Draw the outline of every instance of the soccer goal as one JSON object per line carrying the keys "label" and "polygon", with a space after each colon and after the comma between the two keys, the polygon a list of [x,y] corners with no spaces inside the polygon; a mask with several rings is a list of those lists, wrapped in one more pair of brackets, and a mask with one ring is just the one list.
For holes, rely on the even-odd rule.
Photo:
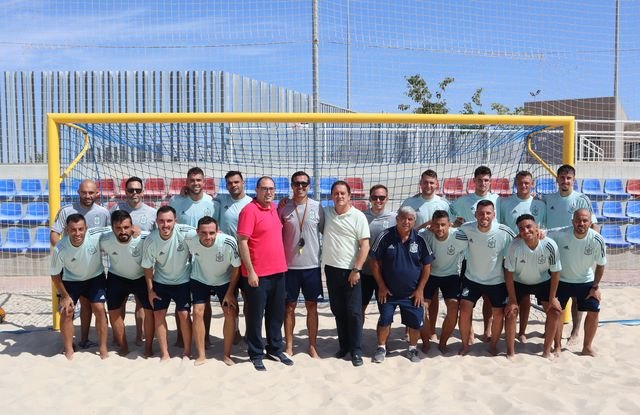
{"label": "soccer goal", "polygon": [[124,196],[123,181],[132,176],[144,179],[146,201],[156,206],[166,203],[184,184],[187,170],[194,166],[202,167],[207,177],[207,191],[213,194],[226,193],[223,176],[230,170],[242,171],[248,195],[254,194],[257,177],[267,175],[274,178],[277,198],[290,195],[289,178],[293,172],[304,169],[312,178],[311,196],[331,206],[330,187],[335,180],[346,180],[351,186],[354,206],[366,210],[369,187],[381,183],[389,188],[388,209],[397,209],[405,198],[419,193],[420,173],[429,168],[437,172],[440,184],[439,194],[451,199],[473,190],[471,179],[475,168],[483,164],[492,169],[493,191],[505,195],[512,194],[515,172],[528,169],[537,178],[550,178],[559,164],[574,162],[573,117],[466,115],[319,113],[179,113],[172,114],[128,113],[108,114],[48,114],[49,176],[49,201],[52,221],[61,203],[73,201],[79,181],[88,177],[97,181],[102,205],[109,206]]}

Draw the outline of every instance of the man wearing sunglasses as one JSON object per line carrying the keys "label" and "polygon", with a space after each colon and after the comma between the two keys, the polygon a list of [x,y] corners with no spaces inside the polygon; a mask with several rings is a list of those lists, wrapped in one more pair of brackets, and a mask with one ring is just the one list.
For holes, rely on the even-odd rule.
{"label": "man wearing sunglasses", "polygon": [[144,195],[143,180],[135,175],[126,180],[125,189],[125,201],[120,202],[111,209],[111,213],[118,210],[128,212],[132,219],[133,225],[138,227],[143,232],[149,232],[155,227],[156,209],[144,203]]}
{"label": "man wearing sunglasses", "polygon": [[293,334],[295,323],[295,311],[299,294],[302,290],[307,312],[307,328],[309,341],[308,352],[311,357],[318,358],[316,339],[318,330],[318,322],[317,301],[323,294],[320,264],[320,236],[324,223],[324,213],[319,202],[308,197],[308,191],[310,187],[310,176],[301,170],[293,174],[291,178],[291,186],[294,196],[284,205],[279,207],[279,217],[283,224],[283,239],[288,270],[285,274],[286,294],[286,305],[284,325],[285,329],[285,353],[293,355]]}

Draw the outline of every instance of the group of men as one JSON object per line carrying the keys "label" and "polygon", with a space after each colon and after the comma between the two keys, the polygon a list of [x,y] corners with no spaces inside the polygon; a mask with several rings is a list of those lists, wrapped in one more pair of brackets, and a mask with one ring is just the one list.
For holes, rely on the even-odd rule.
{"label": "group of men", "polygon": [[[136,295],[137,344],[144,340],[145,357],[153,355],[153,338],[157,339],[162,361],[169,358],[166,313],[172,299],[175,305],[177,325],[184,358],[190,358],[193,340],[197,365],[205,363],[211,318],[210,296],[217,296],[223,310],[223,362],[232,365],[232,345],[238,341],[238,289],[244,298],[245,337],[249,358],[256,370],[265,371],[264,358],[293,366],[295,313],[299,294],[304,295],[309,356],[318,357],[318,300],[323,298],[322,263],[332,312],[335,317],[338,339],[337,359],[350,355],[353,366],[363,365],[362,332],[366,308],[375,292],[378,305],[377,346],[372,361],[383,362],[395,309],[399,307],[409,344],[406,358],[419,363],[418,341],[422,339],[424,352],[434,337],[440,291],[448,308],[438,343],[443,353],[456,325],[460,326],[461,354],[468,353],[474,337],[470,319],[476,301],[483,296],[486,309],[484,336],[490,340],[489,350],[496,355],[498,340],[506,324],[507,356],[514,356],[516,317],[521,309],[519,339],[524,342],[529,296],[535,294],[547,314],[543,356],[560,353],[561,311],[572,296],[581,311],[587,311],[583,354],[593,354],[591,344],[596,331],[600,297],[598,286],[607,259],[602,238],[591,229],[591,202],[573,190],[574,169],[567,165],[558,170],[559,192],[540,200],[532,196],[533,178],[527,171],[516,175],[517,194],[503,199],[490,192],[491,171],[483,165],[474,172],[475,192],[450,202],[436,194],[439,185],[436,172],[428,169],[420,176],[421,193],[407,199],[396,213],[385,210],[389,195],[384,184],[373,185],[369,193],[370,208],[363,212],[352,206],[350,184],[340,180],[331,185],[332,205],[324,207],[309,196],[312,181],[304,170],[291,175],[292,196],[275,203],[275,182],[265,175],[257,181],[254,199],[245,194],[243,174],[235,170],[224,175],[228,193],[213,197],[204,192],[204,173],[198,166],[189,170],[184,191],[157,210],[144,203],[143,180],[135,176],[126,180],[126,199],[108,211],[95,203],[99,191],[91,180],[81,182],[78,202],[62,207],[51,230],[53,281],[60,295],[61,329],[66,357],[73,358],[73,318],[76,302],[81,302],[81,349],[92,346],[88,336],[92,312],[95,316],[100,356],[107,358],[107,323],[105,301],[120,355],[129,352],[123,318],[128,294]],[[266,344],[261,333],[264,320]],[[546,236],[539,229],[550,229]]]}

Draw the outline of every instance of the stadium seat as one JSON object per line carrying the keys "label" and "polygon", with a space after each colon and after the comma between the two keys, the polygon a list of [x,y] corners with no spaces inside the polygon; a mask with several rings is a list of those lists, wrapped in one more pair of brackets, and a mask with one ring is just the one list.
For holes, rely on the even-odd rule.
{"label": "stadium seat", "polygon": [[41,181],[38,179],[22,179],[20,184],[20,188],[15,197],[16,200],[24,200],[22,201],[36,200],[41,198],[45,195]]}
{"label": "stadium seat", "polygon": [[611,199],[618,200],[624,200],[628,199],[631,195],[624,190],[624,185],[622,179],[606,179],[604,183],[604,191]]}
{"label": "stadium seat", "polygon": [[15,202],[5,202],[0,205],[0,225],[8,226],[15,225],[19,224],[21,219],[23,215],[22,204]]}
{"label": "stadium seat", "polygon": [[640,179],[628,179],[626,185],[626,192],[635,197],[640,197]]}
{"label": "stadium seat", "polygon": [[26,206],[26,210],[24,215],[20,221],[21,224],[27,226],[37,226],[39,225],[44,226],[48,225],[49,221],[49,207],[48,203],[44,202],[29,202]]}
{"label": "stadium seat", "polygon": [[597,200],[602,200],[607,198],[607,194],[603,192],[601,183],[600,179],[588,178],[583,180],[582,185],[582,193],[592,199]]}
{"label": "stadium seat", "polygon": [[16,254],[25,253],[30,243],[30,236],[29,229],[25,228],[10,227],[7,231],[6,237],[4,242],[0,248],[0,253]]}
{"label": "stadium seat", "polygon": [[80,200],[79,199],[78,189],[82,181],[81,179],[77,178],[67,178],[61,183],[60,188],[60,193],[62,200],[68,202]]}
{"label": "stadium seat", "polygon": [[500,196],[509,196],[513,194],[508,178],[491,178],[491,191],[498,194]]}
{"label": "stadium seat", "polygon": [[179,178],[171,178],[169,182],[169,197],[180,194],[183,187],[185,187],[187,182],[187,179],[183,177]]}
{"label": "stadium seat", "polygon": [[604,240],[608,248],[619,249],[629,248],[632,244],[624,240],[621,227],[619,225],[611,224],[605,224],[600,228],[600,233]]}
{"label": "stadium seat", "polygon": [[275,197],[277,198],[288,197],[290,193],[290,183],[288,177],[279,176],[277,177],[272,177],[275,185]]}
{"label": "stadium seat", "polygon": [[147,198],[161,199],[165,198],[167,194],[165,186],[165,180],[162,178],[146,178],[144,185],[144,196]]}
{"label": "stadium seat", "polygon": [[126,183],[128,179],[129,178],[123,178],[122,180],[121,178],[119,189],[119,197],[121,198],[125,198],[126,194]]}
{"label": "stadium seat", "polygon": [[555,178],[543,177],[536,180],[535,191],[538,194],[551,194],[556,192],[556,182]]}
{"label": "stadium seat", "polygon": [[0,201],[6,201],[13,200],[17,193],[17,187],[15,179],[0,179]]}
{"label": "stadium seat", "polygon": [[456,198],[464,195],[463,181],[458,176],[454,178],[445,178],[443,182],[443,191],[444,195],[448,198]]}
{"label": "stadium seat", "polygon": [[636,246],[637,248],[640,247],[640,224],[635,224],[631,225],[627,225],[626,230],[626,241]]}
{"label": "stadium seat", "polygon": [[602,214],[602,212],[600,206],[597,201],[591,201],[592,208],[594,215],[595,215],[598,222],[601,223],[606,221],[606,219]]}
{"label": "stadium seat", "polygon": [[51,229],[47,228],[40,227],[36,229],[35,236],[31,245],[27,249],[27,253],[36,254],[48,254],[50,250],[50,230]]}
{"label": "stadium seat", "polygon": [[321,206],[324,207],[334,206],[334,204],[333,200],[329,199],[323,199],[325,200],[321,200]]}
{"label": "stadium seat", "polygon": [[103,198],[108,199],[106,200],[116,197],[117,193],[115,180],[112,178],[103,178],[105,179],[100,179],[96,181],[97,188]]}
{"label": "stadium seat", "polygon": [[351,191],[351,195],[352,199],[361,199],[366,197],[366,192],[365,192],[363,179],[359,177],[347,177],[343,180],[349,184]]}
{"label": "stadium seat", "polygon": [[475,183],[473,178],[469,178],[468,180],[467,178],[466,191],[469,195],[470,194],[475,192],[475,187],[476,189]]}
{"label": "stadium seat", "polygon": [[360,200],[354,200],[352,201],[352,205],[357,209],[361,211],[364,211],[368,209],[368,204],[366,200],[358,199]]}
{"label": "stadium seat", "polygon": [[256,187],[259,177],[246,177],[245,180],[245,193],[253,198],[256,194]]}
{"label": "stadium seat", "polygon": [[603,201],[603,207],[602,214],[607,222],[623,223],[628,221],[628,219],[624,212],[623,206],[621,201]]}
{"label": "stadium seat", "polygon": [[216,179],[213,177],[206,177],[205,180],[204,188],[205,192],[213,196],[217,195],[217,190]]}
{"label": "stadium seat", "polygon": [[320,180],[320,195],[321,199],[325,199],[330,197],[332,184],[339,179],[334,177],[322,177]]}
{"label": "stadium seat", "polygon": [[635,223],[640,222],[640,200],[631,200],[627,202],[626,207],[626,216],[628,217],[630,222],[634,222]]}

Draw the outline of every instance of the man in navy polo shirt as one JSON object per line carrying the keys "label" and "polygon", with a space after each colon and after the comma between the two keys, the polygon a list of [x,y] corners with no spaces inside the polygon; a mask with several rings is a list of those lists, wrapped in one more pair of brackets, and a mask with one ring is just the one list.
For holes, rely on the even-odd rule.
{"label": "man in navy polo shirt", "polygon": [[374,243],[370,254],[372,271],[378,287],[378,302],[380,315],[377,330],[378,347],[373,358],[373,362],[380,363],[384,360],[386,353],[386,343],[390,332],[390,328],[396,307],[400,307],[402,321],[409,329],[409,348],[407,356],[412,362],[420,362],[417,348],[417,344],[424,321],[423,294],[424,288],[429,276],[431,265],[434,259],[431,249],[425,239],[414,230],[416,219],[416,212],[412,207],[404,206],[398,210],[395,227],[388,228],[379,235]]}

